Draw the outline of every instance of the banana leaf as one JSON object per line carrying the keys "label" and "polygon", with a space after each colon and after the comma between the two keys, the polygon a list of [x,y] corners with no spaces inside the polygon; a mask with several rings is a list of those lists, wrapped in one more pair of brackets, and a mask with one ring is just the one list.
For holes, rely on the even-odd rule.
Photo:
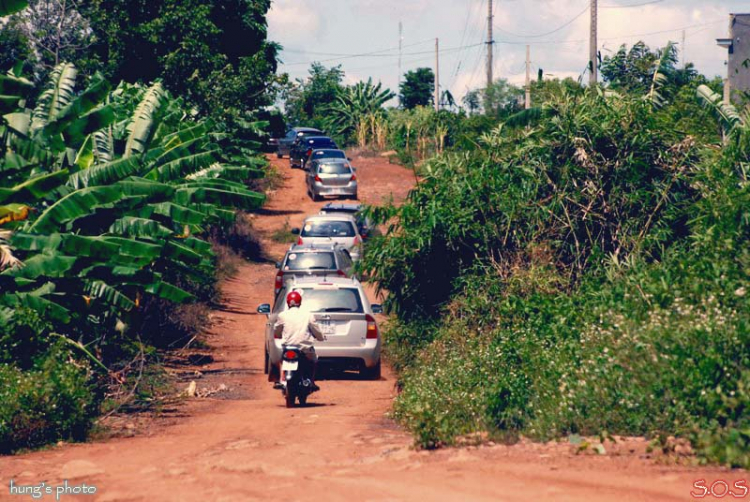
{"label": "banana leaf", "polygon": [[26,78],[18,77],[8,74],[0,74],[0,94],[8,96],[17,96],[24,97],[29,95],[34,89],[34,84]]}
{"label": "banana leaf", "polygon": [[157,258],[161,255],[164,245],[152,242],[148,243],[138,240],[119,237],[105,236],[102,239],[118,246],[118,254],[123,256],[136,257],[142,259],[147,259],[151,261]]}
{"label": "banana leaf", "polygon": [[20,11],[25,8],[28,4],[28,0],[0,0],[0,16],[7,16],[15,13]]}
{"label": "banana leaf", "polygon": [[138,212],[138,216],[145,218],[149,218],[154,214],[163,216],[172,219],[176,223],[182,225],[201,225],[207,223],[208,215],[202,212],[197,211],[190,208],[169,202],[162,202],[164,203],[149,204]]}
{"label": "banana leaf", "polygon": [[40,277],[63,277],[71,270],[76,263],[77,257],[66,256],[59,254],[48,254],[40,253],[26,259],[23,267],[6,270],[1,274],[30,279],[34,279]]}
{"label": "banana leaf", "polygon": [[112,223],[109,229],[110,233],[122,236],[155,239],[165,238],[174,234],[174,232],[155,221],[150,219],[126,216]]}
{"label": "banana leaf", "polygon": [[75,189],[85,188],[96,185],[108,185],[124,179],[137,173],[141,166],[140,159],[136,157],[118,159],[118,160],[102,164],[96,164],[86,169],[80,171],[71,175],[69,180],[68,185]]}
{"label": "banana leaf", "polygon": [[178,204],[185,205],[208,202],[230,207],[234,207],[249,210],[255,210],[262,206],[266,196],[254,192],[240,193],[236,193],[224,190],[209,188],[181,188],[176,191],[174,199]]}
{"label": "banana leaf", "polygon": [[78,150],[74,163],[79,171],[88,169],[95,161],[95,157],[93,149],[94,144],[93,136],[89,135]]}
{"label": "banana leaf", "polygon": [[188,247],[171,240],[166,243],[164,250],[164,255],[168,258],[181,261],[190,264],[200,264],[204,257],[199,253]]}
{"label": "banana leaf", "polygon": [[41,296],[36,296],[29,293],[16,293],[8,296],[7,302],[17,308],[24,307],[35,311],[43,317],[48,317],[53,320],[67,325],[71,319],[71,312],[57,303]]}
{"label": "banana leaf", "polygon": [[166,182],[182,178],[188,175],[211,165],[216,162],[215,154],[219,151],[217,150],[211,151],[185,156],[166,163],[154,168],[144,176],[144,178]]}
{"label": "banana leaf", "polygon": [[159,281],[145,287],[144,290],[149,293],[160,298],[178,303],[183,303],[190,300],[194,300],[194,296],[187,292],[177,287],[163,281]]}
{"label": "banana leaf", "polygon": [[85,281],[84,289],[87,295],[91,297],[92,300],[97,299],[102,300],[111,305],[127,311],[131,310],[135,307],[135,303],[126,296],[113,287],[102,281],[96,280],[98,281]]}
{"label": "banana leaf", "polygon": [[75,66],[70,63],[61,63],[55,67],[49,75],[45,90],[40,96],[32,115],[30,130],[33,133],[40,130],[58,117],[61,112],[75,98],[75,88],[77,73]]}
{"label": "banana leaf", "polygon": [[155,129],[157,112],[163,104],[165,94],[162,85],[157,82],[150,87],[135,110],[133,118],[127,126],[128,138],[125,147],[124,157],[142,153],[147,150],[153,133]]}
{"label": "banana leaf", "polygon": [[0,188],[0,203],[25,202],[34,199],[41,199],[48,195],[50,191],[62,184],[68,179],[69,173],[67,170],[63,170],[45,174],[31,178],[25,182],[10,188]]}

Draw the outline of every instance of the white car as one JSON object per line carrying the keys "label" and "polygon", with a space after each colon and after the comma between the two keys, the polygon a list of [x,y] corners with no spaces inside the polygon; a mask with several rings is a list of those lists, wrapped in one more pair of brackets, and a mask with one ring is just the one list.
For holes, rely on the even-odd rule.
{"label": "white car", "polygon": [[315,349],[320,361],[348,369],[357,369],[364,378],[379,379],[381,374],[381,336],[374,314],[383,312],[380,305],[370,305],[361,283],[357,279],[337,276],[323,277],[295,277],[288,281],[277,295],[273,307],[269,304],[259,305],[257,312],[268,316],[265,332],[265,373],[276,371],[282,355],[281,339],[275,337],[274,328],[279,313],[287,310],[286,295],[292,291],[298,291],[302,296],[302,308],[310,311],[327,340],[314,342]]}
{"label": "white car", "polygon": [[363,240],[360,234],[355,217],[347,214],[322,214],[308,217],[304,222],[301,229],[297,228],[292,229],[292,233],[299,236],[296,245],[323,244],[330,244],[335,243],[348,250],[353,260],[357,261],[361,255],[361,247]]}

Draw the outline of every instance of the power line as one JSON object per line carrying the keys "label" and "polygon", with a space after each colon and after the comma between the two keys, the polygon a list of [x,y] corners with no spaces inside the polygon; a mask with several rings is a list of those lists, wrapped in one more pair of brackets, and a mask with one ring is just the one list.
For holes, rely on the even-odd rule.
{"label": "power line", "polygon": [[515,37],[524,38],[538,38],[546,36],[557,32],[563,29],[571,24],[579,18],[589,10],[588,4],[585,9],[580,12],[567,22],[551,31],[539,34],[527,35],[516,34],[508,31],[500,27],[496,26],[498,30]]}
{"label": "power line", "polygon": [[[383,52],[389,51],[394,49],[387,49],[369,53],[357,54],[348,54],[340,57],[321,60],[313,60],[301,62],[285,63],[283,64],[286,66],[307,65],[316,62],[320,63],[362,57],[372,57],[395,58],[400,56],[397,54],[383,54]],[[459,51],[464,49],[478,46],[479,44],[468,45],[448,48],[439,50],[441,54],[443,53]],[[403,53],[402,56],[414,55],[431,54],[435,51],[418,51],[420,52]]]}
{"label": "power line", "polygon": [[644,2],[635,4],[621,5],[600,5],[599,8],[623,9],[639,7],[659,3],[661,3],[665,0],[652,0]]}

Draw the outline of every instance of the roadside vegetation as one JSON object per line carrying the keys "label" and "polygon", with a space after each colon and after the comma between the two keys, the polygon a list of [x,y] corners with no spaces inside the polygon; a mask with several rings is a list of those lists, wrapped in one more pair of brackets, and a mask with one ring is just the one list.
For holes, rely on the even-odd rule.
{"label": "roadside vegetation", "polygon": [[[2,115],[0,165],[0,454],[64,439],[84,439],[101,410],[133,403],[119,402],[109,390],[126,388],[126,399],[149,399],[145,387],[136,388],[144,374],[158,378],[158,350],[186,345],[207,324],[207,304],[218,301],[217,280],[232,273],[231,256],[252,254],[257,245],[241,212],[258,209],[266,197],[253,189],[262,186],[267,162],[257,154],[264,124],[253,108],[271,102],[264,90],[275,72],[275,47],[265,44],[265,9],[248,16],[244,27],[222,16],[223,9],[203,1],[201,8],[216,14],[211,21],[189,14],[194,23],[215,23],[212,39],[193,41],[213,51],[213,59],[204,59],[205,68],[187,68],[191,56],[183,48],[160,43],[157,19],[138,20],[155,31],[145,40],[133,40],[118,31],[125,45],[111,45],[106,36],[114,26],[138,10],[116,9],[103,5],[70,12],[63,2],[55,15],[72,23],[69,30],[92,43],[87,52],[48,53],[49,41],[32,39],[41,33],[29,29],[50,22],[50,13],[40,14],[38,2],[32,0],[27,8],[24,2],[5,2],[3,14],[24,9],[7,21],[0,34],[4,44],[15,43],[28,59],[7,60],[8,72],[0,77]],[[257,58],[238,60],[239,54],[222,54],[221,29],[255,33]],[[127,59],[148,56],[148,46],[159,52],[154,59],[160,66],[146,68]],[[183,12],[157,6],[157,18]],[[216,80],[220,68],[224,78],[221,88],[207,82]],[[238,99],[252,90],[252,101]],[[61,58],[76,56],[77,66]],[[248,80],[243,72],[250,72],[257,80]],[[205,28],[191,25],[187,33]]]}
{"label": "roadside vegetation", "polygon": [[461,436],[477,432],[508,440],[522,435],[543,441],[567,435],[645,435],[665,445],[667,436],[687,437],[704,460],[735,466],[750,467],[748,420],[750,366],[748,280],[750,270],[747,167],[750,156],[750,116],[722,103],[718,86],[688,69],[676,69],[677,51],[671,46],[657,53],[640,48],[637,66],[604,60],[605,87],[592,89],[565,85],[549,86],[538,108],[510,115],[478,139],[475,148],[449,150],[424,163],[422,180],[402,207],[372,208],[372,215],[389,230],[369,243],[362,267],[379,287],[389,292],[387,307],[395,316],[386,334],[389,357],[400,373],[401,392],[395,404],[395,416],[413,432],[419,445],[429,448],[452,444]]}

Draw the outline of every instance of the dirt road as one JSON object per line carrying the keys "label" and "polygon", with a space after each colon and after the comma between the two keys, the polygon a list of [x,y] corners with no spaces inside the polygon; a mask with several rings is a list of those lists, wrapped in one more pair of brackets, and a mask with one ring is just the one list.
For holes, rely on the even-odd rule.
{"label": "dirt road", "polygon": [[[256,305],[272,301],[273,264],[247,264],[223,287],[227,308],[213,313],[214,326],[208,337],[214,361],[201,369],[202,378],[196,380],[199,389],[225,384],[228,390],[203,399],[193,399],[179,408],[182,416],[131,437],[86,444],[64,445],[38,452],[0,459],[0,500],[32,500],[31,495],[9,495],[9,485],[36,486],[43,482],[54,489],[68,479],[69,486],[94,485],[97,493],[83,496],[63,495],[61,501],[247,501],[271,499],[345,501],[445,500],[666,501],[690,501],[694,481],[705,478],[707,487],[720,478],[730,482],[748,477],[748,473],[664,466],[645,456],[645,441],[629,440],[609,448],[607,456],[575,455],[568,443],[542,445],[523,443],[513,446],[496,445],[429,452],[412,450],[410,437],[386,416],[394,396],[394,377],[386,370],[381,381],[361,381],[354,377],[321,381],[322,391],[311,397],[313,406],[287,410],[278,391],[273,391],[262,372],[264,317],[255,314]],[[287,161],[275,161],[286,182],[253,223],[262,236],[267,255],[280,258],[288,244],[271,241],[272,234],[288,222],[292,227],[321,206],[305,196],[302,171],[289,171]],[[397,200],[405,195],[413,182],[412,172],[379,159],[355,158],[364,201],[378,202],[391,194]],[[55,500],[55,495],[46,495],[39,500]],[[723,485],[717,485],[717,494],[723,493]]]}

